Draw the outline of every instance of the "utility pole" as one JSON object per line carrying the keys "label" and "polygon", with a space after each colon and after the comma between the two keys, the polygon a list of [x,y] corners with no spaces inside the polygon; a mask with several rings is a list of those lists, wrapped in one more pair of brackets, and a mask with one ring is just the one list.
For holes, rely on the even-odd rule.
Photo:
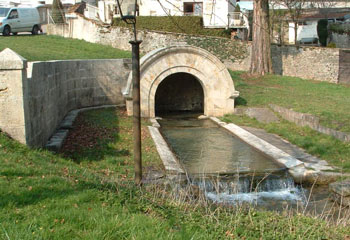
{"label": "utility pole", "polygon": [[128,24],[133,24],[133,29],[134,39],[129,42],[132,46],[132,65],[133,99],[133,128],[134,162],[135,182],[138,186],[142,184],[142,163],[141,140],[141,122],[140,99],[140,66],[139,47],[142,42],[143,41],[137,40],[136,17],[138,10],[137,0],[135,0],[134,9],[131,15],[123,15],[121,6],[119,0],[117,0],[118,9],[122,20]]}
{"label": "utility pole", "polygon": [[134,149],[134,160],[135,182],[138,185],[140,185],[142,181],[142,163],[141,140],[141,124],[140,101],[140,64],[139,51],[139,47],[142,41],[138,41],[136,38],[136,30],[134,27],[135,35],[135,40],[129,42],[132,46],[132,70],[133,92],[133,127]]}

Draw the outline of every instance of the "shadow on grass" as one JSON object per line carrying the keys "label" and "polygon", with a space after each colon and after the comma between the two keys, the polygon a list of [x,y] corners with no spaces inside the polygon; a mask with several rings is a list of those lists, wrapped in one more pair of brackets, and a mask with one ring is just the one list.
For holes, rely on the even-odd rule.
{"label": "shadow on grass", "polygon": [[235,105],[240,106],[246,106],[247,104],[247,100],[239,96],[239,98],[238,96],[235,100]]}
{"label": "shadow on grass", "polygon": [[79,115],[75,122],[72,130],[70,131],[68,136],[61,151],[62,155],[72,159],[76,162],[79,163],[83,161],[99,161],[107,159],[115,158],[117,159],[130,156],[128,146],[124,143],[123,138],[120,134],[120,130],[121,124],[125,125],[126,124],[119,121],[122,117],[118,115],[116,110],[112,108],[109,109],[103,109],[85,112]]}
{"label": "shadow on grass", "polygon": [[[18,207],[23,207],[29,205],[33,205],[38,203],[46,199],[65,199],[70,195],[76,194],[80,190],[71,188],[69,189],[52,189],[48,187],[37,187],[31,190],[21,191],[16,193],[12,192],[5,195],[1,197],[0,202],[0,207],[2,208],[11,205]],[[81,191],[84,189],[80,189]]]}
{"label": "shadow on grass", "polygon": [[71,196],[75,197],[80,194],[85,193],[88,189],[101,190],[116,190],[116,184],[109,184],[103,183],[100,178],[91,177],[94,175],[89,175],[90,179],[85,179],[79,178],[72,181],[68,181],[72,179],[55,176],[41,180],[39,176],[35,181],[22,182],[21,186],[16,187],[16,191],[9,191],[0,198],[0,208],[3,208],[7,206],[11,206],[22,207],[30,205],[34,205],[43,201],[47,199],[52,200],[67,200]]}

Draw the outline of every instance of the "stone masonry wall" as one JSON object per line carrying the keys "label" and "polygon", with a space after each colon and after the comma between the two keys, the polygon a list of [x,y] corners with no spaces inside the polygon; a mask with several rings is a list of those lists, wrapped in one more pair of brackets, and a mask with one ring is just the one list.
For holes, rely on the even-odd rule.
{"label": "stone masonry wall", "polygon": [[[316,47],[304,47],[286,46],[280,47],[274,44],[272,48],[273,62],[273,66],[275,73],[288,76],[292,76],[337,83],[339,73],[339,49],[324,48]],[[159,48],[174,45],[181,45],[185,44],[197,46],[207,50],[217,56],[230,69],[235,70],[248,71],[250,66],[250,56],[251,48],[250,43],[221,38],[192,36],[184,34],[150,31],[138,31],[138,38],[143,41],[139,48],[143,54]],[[124,50],[131,50],[129,40],[133,38],[132,32],[128,28],[111,27],[107,27],[99,25],[93,21],[85,19],[83,16],[77,15],[75,19],[71,19],[68,24],[60,25],[48,25],[47,30],[48,34],[80,39],[90,42],[108,45]]]}
{"label": "stone masonry wall", "polygon": [[[131,61],[128,59],[115,59],[111,60],[72,60],[64,61],[32,62],[28,63],[28,69],[24,69],[24,73],[22,74],[4,69],[0,69],[0,74],[8,76],[7,78],[0,76],[0,81],[10,79],[9,83],[15,79],[17,84],[7,85],[7,91],[12,94],[18,92],[18,97],[11,96],[3,97],[0,91],[0,128],[11,136],[17,140],[30,146],[43,146],[54,132],[62,120],[68,112],[74,109],[93,106],[112,104],[124,104],[124,99],[122,95],[122,89],[126,84],[127,78],[131,68]],[[7,129],[19,121],[16,133]],[[2,52],[0,56],[3,57]]]}
{"label": "stone masonry wall", "polygon": [[335,43],[337,48],[350,48],[350,35],[346,34],[342,34],[334,33],[333,31],[331,39],[331,41]]}
{"label": "stone masonry wall", "polygon": [[272,50],[273,68],[275,73],[281,75],[290,76],[329,82],[338,83],[339,77],[339,49],[330,48],[312,47],[279,46],[275,45],[272,46]]}
{"label": "stone masonry wall", "polygon": [[[150,31],[145,31],[139,30],[137,37],[143,41],[140,47],[140,51],[144,54],[159,48],[177,45],[183,45],[187,44],[203,48],[214,54],[230,68],[237,70],[245,71],[249,69],[250,55],[250,45],[240,41],[232,41],[226,38],[206,37],[194,36],[177,33]],[[47,25],[47,34],[52,35],[57,35],[69,38],[81,39],[89,42],[107,45],[124,50],[131,51],[131,46],[129,42],[133,37],[133,32],[127,28],[113,27],[107,27],[99,25],[93,21],[77,14],[75,19],[70,19],[67,24]]]}

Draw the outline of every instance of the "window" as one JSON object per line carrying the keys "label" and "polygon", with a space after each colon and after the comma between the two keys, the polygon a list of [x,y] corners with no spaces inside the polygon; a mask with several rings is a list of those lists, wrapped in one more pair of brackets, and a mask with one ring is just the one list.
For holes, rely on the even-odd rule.
{"label": "window", "polygon": [[0,17],[6,17],[8,13],[8,11],[11,9],[9,8],[0,8]]}
{"label": "window", "polygon": [[13,19],[18,18],[18,14],[17,10],[13,10],[10,12],[9,19]]}
{"label": "window", "polygon": [[185,2],[184,5],[184,15],[189,15],[202,16],[203,8],[203,3]]}
{"label": "window", "polygon": [[308,25],[306,21],[299,21],[298,24],[300,26],[304,26]]}

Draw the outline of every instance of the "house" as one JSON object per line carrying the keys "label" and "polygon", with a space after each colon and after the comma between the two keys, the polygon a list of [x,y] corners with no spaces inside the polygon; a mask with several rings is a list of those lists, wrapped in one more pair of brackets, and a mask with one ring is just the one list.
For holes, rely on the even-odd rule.
{"label": "house", "polygon": [[[350,8],[331,8],[327,9],[317,9],[306,11],[300,16],[298,20],[297,37],[297,41],[303,43],[309,43],[313,42],[318,39],[317,27],[319,20],[323,19],[327,19],[329,23],[332,22],[343,22],[350,17]],[[289,43],[293,44],[295,41],[295,23],[289,20]]]}
{"label": "house", "polygon": [[[350,13],[350,1],[346,0],[326,0],[328,1],[320,0],[301,1],[279,0],[270,0],[270,10],[280,10],[288,12],[288,3],[291,10],[294,7],[300,8],[300,15],[293,21],[290,15],[286,14],[287,17],[284,19],[287,23],[286,35],[288,44],[294,44],[295,40],[295,22],[297,22],[297,41],[302,43],[311,42],[317,42],[318,38],[317,29],[318,21],[322,19],[326,19],[330,22],[344,21]],[[237,0],[237,4],[239,4],[241,9],[246,12],[253,10],[253,0]],[[278,37],[274,36],[273,42],[279,42]],[[284,39],[283,35],[281,38]]]}

